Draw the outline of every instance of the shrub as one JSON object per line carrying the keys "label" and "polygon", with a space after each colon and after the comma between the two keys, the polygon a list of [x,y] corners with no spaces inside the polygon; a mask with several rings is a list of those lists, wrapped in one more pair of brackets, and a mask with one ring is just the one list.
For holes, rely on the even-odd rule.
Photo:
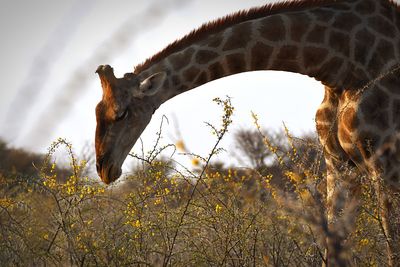
{"label": "shrub", "polygon": [[[233,109],[229,100],[217,100],[224,110],[220,127],[210,126],[216,137],[216,143],[209,155],[205,157],[185,151],[183,140],[178,141],[177,148],[183,150],[188,157],[195,160],[192,167],[177,167],[172,158],[163,158],[160,153],[173,145],[161,146],[157,143],[142,161],[124,181],[108,187],[87,176],[86,163],[75,156],[69,143],[61,138],[51,146],[47,155],[42,157],[43,165],[35,174],[38,179],[24,179],[31,174],[21,175],[1,174],[0,223],[0,261],[6,266],[68,265],[77,266],[247,266],[320,266],[323,260],[326,234],[332,234],[344,243],[342,255],[358,266],[374,266],[384,264],[386,260],[380,218],[377,214],[376,195],[370,181],[364,177],[363,205],[357,216],[350,202],[342,205],[341,216],[333,233],[327,233],[324,166],[321,149],[314,137],[293,138],[287,129],[284,133],[273,135],[261,130],[256,119],[256,131],[243,131],[237,134],[237,140],[241,145],[239,154],[250,159],[251,166],[247,168],[230,167],[212,161],[213,156],[220,151],[219,143],[228,130]],[[68,172],[57,167],[52,154],[63,146],[69,156],[70,167]],[[343,173],[343,181],[353,171],[349,169]],[[346,202],[345,196],[338,195],[337,199]],[[10,185],[17,186],[19,190],[10,190]],[[61,172],[65,179],[57,179]],[[349,226],[355,221],[355,228]]]}

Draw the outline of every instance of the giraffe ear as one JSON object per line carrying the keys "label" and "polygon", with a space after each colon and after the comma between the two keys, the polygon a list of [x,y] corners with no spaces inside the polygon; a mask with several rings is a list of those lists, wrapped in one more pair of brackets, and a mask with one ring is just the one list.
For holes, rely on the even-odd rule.
{"label": "giraffe ear", "polygon": [[155,94],[159,92],[166,79],[167,76],[165,72],[159,72],[150,76],[141,82],[139,86],[139,90],[138,95],[145,96],[150,96]]}

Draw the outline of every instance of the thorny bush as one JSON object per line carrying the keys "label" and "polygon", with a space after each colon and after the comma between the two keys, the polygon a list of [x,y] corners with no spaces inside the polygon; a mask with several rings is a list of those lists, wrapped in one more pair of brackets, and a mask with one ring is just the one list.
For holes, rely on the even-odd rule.
{"label": "thorny bush", "polygon": [[[69,143],[61,139],[52,144],[42,166],[38,170],[39,178],[30,179],[18,173],[1,174],[0,223],[0,260],[3,266],[58,266],[62,265],[83,266],[320,266],[323,260],[326,229],[325,177],[321,149],[314,137],[294,138],[285,127],[284,133],[275,135],[262,130],[255,115],[256,130],[248,130],[238,134],[237,142],[243,142],[243,136],[248,136],[255,142],[239,145],[238,157],[247,158],[255,165],[244,168],[228,167],[211,159],[221,151],[220,142],[227,132],[232,120],[233,108],[229,99],[215,100],[223,109],[221,126],[217,127],[209,124],[216,138],[215,146],[206,157],[187,152],[182,139],[174,145],[161,146],[159,137],[153,150],[141,157],[134,154],[130,156],[141,159],[141,163],[121,182],[113,186],[106,187],[95,179],[89,178],[85,172],[86,164],[75,156]],[[382,266],[386,260],[383,248],[384,244],[373,186],[365,179],[363,191],[363,206],[358,214],[344,211],[337,229],[337,237],[343,232],[351,232],[343,252],[356,266]],[[70,163],[67,179],[58,179],[58,171],[53,155],[61,147],[66,148]],[[160,155],[162,151],[174,147],[192,159],[193,167],[180,166],[171,158],[166,158]],[[356,222],[354,230],[348,225],[352,220]]]}

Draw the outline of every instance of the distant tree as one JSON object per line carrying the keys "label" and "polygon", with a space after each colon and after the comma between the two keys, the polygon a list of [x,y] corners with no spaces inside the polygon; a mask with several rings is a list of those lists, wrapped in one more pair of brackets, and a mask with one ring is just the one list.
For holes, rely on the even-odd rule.
{"label": "distant tree", "polygon": [[37,176],[37,170],[34,166],[40,166],[44,159],[44,155],[36,153],[29,152],[23,149],[13,148],[9,147],[3,140],[0,140],[0,172],[5,175],[16,174],[23,174],[27,176]]}
{"label": "distant tree", "polygon": [[[240,161],[243,159],[249,163],[252,168],[259,170],[264,169],[268,160],[272,160],[273,154],[266,146],[262,137],[257,130],[247,130],[243,129],[236,132],[234,136],[235,143],[237,154],[236,152],[236,156]],[[264,130],[265,135],[267,136],[275,142],[282,143],[281,138],[282,134],[271,134],[267,131]]]}
{"label": "distant tree", "polygon": [[288,171],[295,172],[301,175],[306,171],[311,172],[321,177],[324,172],[325,166],[322,155],[322,149],[316,136],[312,133],[304,135],[298,138],[290,136],[286,133],[282,131],[278,132],[273,132],[266,130],[259,131],[255,130],[248,130],[244,129],[235,133],[235,141],[236,151],[234,152],[235,156],[239,162],[243,162],[253,169],[257,171],[262,175],[270,175],[273,177],[271,182],[283,190],[289,182],[286,173]]}

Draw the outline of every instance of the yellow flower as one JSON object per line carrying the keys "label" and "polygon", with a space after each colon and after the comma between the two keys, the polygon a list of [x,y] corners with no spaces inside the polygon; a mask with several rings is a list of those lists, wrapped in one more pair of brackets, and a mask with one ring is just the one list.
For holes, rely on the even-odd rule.
{"label": "yellow flower", "polygon": [[359,243],[360,243],[361,246],[367,246],[369,243],[369,239],[365,238],[363,239],[361,239]]}
{"label": "yellow flower", "polygon": [[285,174],[290,180],[296,183],[300,183],[302,180],[301,174],[300,176],[298,173],[296,173],[288,171]]}
{"label": "yellow flower", "polygon": [[191,161],[192,165],[194,166],[198,166],[200,163],[199,159],[195,158],[194,157]]}
{"label": "yellow flower", "polygon": [[167,196],[170,192],[171,191],[167,188],[163,189],[165,190],[165,193]]}
{"label": "yellow flower", "polygon": [[1,198],[0,201],[0,206],[3,207],[7,207],[13,205],[13,201],[7,198]]}
{"label": "yellow flower", "polygon": [[105,191],[105,189],[103,188],[98,188],[97,191],[97,193],[104,193]]}
{"label": "yellow flower", "polygon": [[310,193],[307,189],[304,189],[300,191],[299,194],[302,200],[309,203],[310,202],[311,202],[313,197],[312,196]]}
{"label": "yellow flower", "polygon": [[140,220],[136,220],[134,223],[134,226],[138,228],[141,227],[141,223]]}
{"label": "yellow flower", "polygon": [[175,145],[178,150],[182,152],[185,152],[186,150],[185,145],[183,141],[184,140],[178,140]]}
{"label": "yellow flower", "polygon": [[222,205],[221,207],[218,203],[215,208],[215,212],[218,213],[222,210]]}
{"label": "yellow flower", "polygon": [[161,204],[161,200],[162,199],[158,198],[154,201],[154,205],[158,205]]}

